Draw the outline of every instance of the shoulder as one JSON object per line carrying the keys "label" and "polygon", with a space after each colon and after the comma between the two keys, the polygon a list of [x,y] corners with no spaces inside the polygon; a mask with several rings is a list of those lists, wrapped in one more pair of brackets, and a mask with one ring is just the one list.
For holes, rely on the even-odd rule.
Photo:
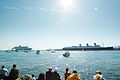
{"label": "shoulder", "polygon": [[19,69],[20,68],[16,67],[15,70],[19,71]]}
{"label": "shoulder", "polygon": [[54,72],[54,74],[59,74],[56,72]]}
{"label": "shoulder", "polygon": [[71,72],[68,73],[71,75]]}
{"label": "shoulder", "polygon": [[50,73],[48,70],[46,73]]}
{"label": "shoulder", "polygon": [[66,72],[63,74],[66,75]]}
{"label": "shoulder", "polygon": [[20,68],[16,67],[17,70],[20,70],[18,69]]}
{"label": "shoulder", "polygon": [[54,75],[58,76],[59,74],[57,72],[53,72]]}
{"label": "shoulder", "polygon": [[10,70],[13,71],[15,69],[13,68]]}
{"label": "shoulder", "polygon": [[71,75],[67,76],[70,78],[74,76],[73,74]]}
{"label": "shoulder", "polygon": [[47,74],[49,71],[46,71]]}
{"label": "shoulder", "polygon": [[7,72],[9,71],[5,68],[4,70]]}
{"label": "shoulder", "polygon": [[67,80],[71,80],[72,79],[72,75],[71,75],[67,77]]}

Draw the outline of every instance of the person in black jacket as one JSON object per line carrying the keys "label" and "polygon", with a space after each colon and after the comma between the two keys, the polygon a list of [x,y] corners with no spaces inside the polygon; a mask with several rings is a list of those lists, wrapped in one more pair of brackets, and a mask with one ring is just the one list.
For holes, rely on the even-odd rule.
{"label": "person in black jacket", "polygon": [[45,80],[45,78],[44,73],[40,73],[38,79],[35,80]]}
{"label": "person in black jacket", "polygon": [[13,67],[10,72],[9,76],[9,80],[14,80],[18,78],[19,74],[19,68],[15,65],[17,64],[13,64]]}
{"label": "person in black jacket", "polygon": [[61,80],[60,77],[60,75],[58,73],[58,68],[56,66],[55,69],[53,73],[53,80]]}
{"label": "person in black jacket", "polygon": [[46,80],[53,80],[53,76],[52,67],[49,67],[47,72],[46,73]]}

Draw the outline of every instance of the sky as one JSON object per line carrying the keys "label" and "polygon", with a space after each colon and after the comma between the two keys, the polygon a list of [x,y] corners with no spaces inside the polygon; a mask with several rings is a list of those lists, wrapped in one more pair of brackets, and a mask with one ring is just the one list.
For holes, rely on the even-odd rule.
{"label": "sky", "polygon": [[94,43],[100,44],[102,46],[116,46],[120,45],[120,36],[119,38],[120,28],[120,0],[0,0],[0,49],[11,49],[12,47],[20,45],[32,47],[34,49],[58,49],[69,46],[76,46],[80,44],[85,45],[88,43],[91,45]]}

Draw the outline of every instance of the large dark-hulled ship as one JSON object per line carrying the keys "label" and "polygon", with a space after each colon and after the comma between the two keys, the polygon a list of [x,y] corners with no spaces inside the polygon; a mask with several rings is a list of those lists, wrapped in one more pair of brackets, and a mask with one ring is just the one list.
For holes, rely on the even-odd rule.
{"label": "large dark-hulled ship", "polygon": [[114,50],[114,48],[112,47],[101,47],[100,45],[96,45],[96,43],[94,43],[94,46],[92,46],[87,43],[86,46],[81,46],[81,44],[78,46],[66,47],[63,48],[63,50],[79,50],[83,51],[92,50]]}

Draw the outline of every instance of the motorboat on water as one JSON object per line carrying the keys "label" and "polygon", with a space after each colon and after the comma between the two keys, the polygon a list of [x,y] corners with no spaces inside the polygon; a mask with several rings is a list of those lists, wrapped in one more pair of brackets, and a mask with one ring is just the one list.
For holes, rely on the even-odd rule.
{"label": "motorboat on water", "polygon": [[12,52],[10,50],[6,50],[5,52]]}
{"label": "motorboat on water", "polygon": [[68,52],[66,52],[62,55],[65,57],[69,57],[70,55],[70,53]]}
{"label": "motorboat on water", "polygon": [[37,49],[36,54],[40,54],[40,51],[38,50]]}
{"label": "motorboat on water", "polygon": [[53,51],[52,49],[51,53],[55,53],[54,49]]}

